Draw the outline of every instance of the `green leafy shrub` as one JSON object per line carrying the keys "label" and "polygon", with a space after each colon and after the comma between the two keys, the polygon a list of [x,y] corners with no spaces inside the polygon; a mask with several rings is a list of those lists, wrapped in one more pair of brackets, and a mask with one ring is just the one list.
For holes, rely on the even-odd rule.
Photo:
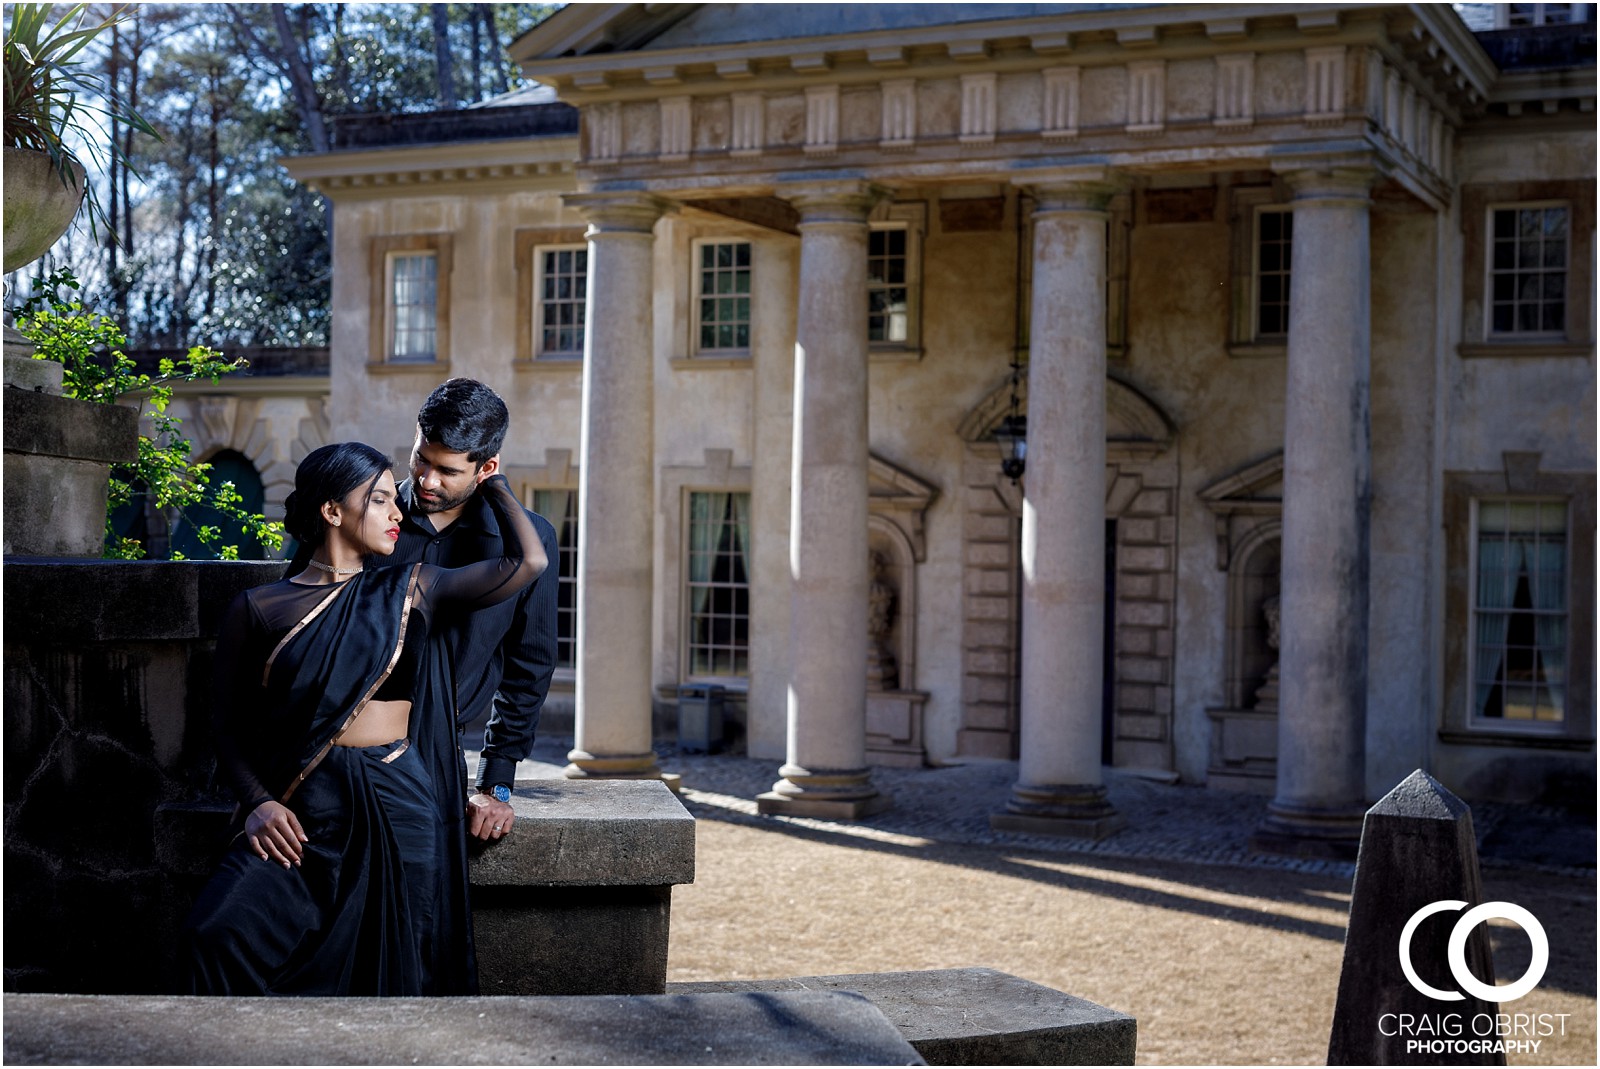
{"label": "green leafy shrub", "polygon": [[241,508],[243,500],[231,480],[212,486],[210,464],[191,460],[192,444],[181,431],[181,420],[167,411],[177,383],[219,379],[246,366],[244,358],[228,359],[215,349],[198,345],[176,360],[162,358],[155,376],[140,371],[123,350],[127,336],[114,319],[85,309],[75,295],[80,283],[70,271],[63,270],[36,281],[33,293],[22,303],[15,316],[18,329],[36,346],[35,358],[56,360],[64,366],[63,393],[71,398],[109,405],[136,399],[141,415],[149,415],[154,434],[140,434],[137,461],[114,467],[110,476],[105,557],[136,560],[148,556],[148,546],[136,539],[121,536],[112,528],[110,515],[129,502],[149,502],[168,525],[169,534],[187,522],[198,541],[222,559],[239,560],[238,545],[224,545],[220,526],[191,521],[189,512],[203,506],[216,511],[238,524],[250,539],[273,551],[283,547],[283,525]]}

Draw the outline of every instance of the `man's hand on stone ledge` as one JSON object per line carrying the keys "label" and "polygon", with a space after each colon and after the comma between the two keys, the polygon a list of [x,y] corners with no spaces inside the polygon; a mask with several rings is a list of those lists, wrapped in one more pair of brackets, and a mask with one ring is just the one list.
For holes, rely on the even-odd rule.
{"label": "man's hand on stone ledge", "polygon": [[499,801],[490,794],[478,792],[471,795],[468,803],[469,835],[484,841],[496,841],[510,832],[515,816],[510,804]]}

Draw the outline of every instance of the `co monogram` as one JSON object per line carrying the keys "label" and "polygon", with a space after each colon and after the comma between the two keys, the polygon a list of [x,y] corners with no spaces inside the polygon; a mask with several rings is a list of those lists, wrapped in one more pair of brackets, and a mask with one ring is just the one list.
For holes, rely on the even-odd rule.
{"label": "co monogram", "polygon": [[[1489,1002],[1501,1003],[1521,998],[1535,988],[1543,976],[1548,964],[1549,946],[1545,931],[1533,914],[1521,906],[1501,901],[1485,903],[1470,909],[1459,918],[1451,932],[1447,946],[1447,959],[1452,976],[1461,991],[1447,991],[1432,987],[1418,977],[1411,960],[1411,941],[1418,924],[1435,913],[1465,909],[1468,903],[1457,900],[1439,900],[1421,908],[1407,922],[1399,939],[1399,956],[1402,969],[1408,981],[1420,993],[1438,1001],[1459,1001],[1465,998],[1462,991]],[[1498,987],[1483,983],[1471,974],[1465,960],[1465,945],[1471,930],[1479,923],[1491,919],[1502,919],[1514,922],[1526,932],[1532,945],[1531,962],[1525,974],[1514,983]]]}

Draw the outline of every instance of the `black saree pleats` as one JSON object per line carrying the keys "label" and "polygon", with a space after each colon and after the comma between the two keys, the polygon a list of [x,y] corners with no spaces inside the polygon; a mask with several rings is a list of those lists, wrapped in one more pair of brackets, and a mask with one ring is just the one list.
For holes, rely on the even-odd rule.
{"label": "black saree pleats", "polygon": [[412,995],[441,993],[435,975],[442,868],[437,800],[427,763],[405,741],[374,747],[334,747],[289,802],[309,838],[300,867],[287,870],[254,854],[244,839],[237,841],[197,900],[185,932],[190,993],[222,995]]}
{"label": "black saree pleats", "polygon": [[434,783],[439,835],[440,895],[434,915],[433,935],[436,992],[448,995],[476,995],[479,991],[470,898],[466,817],[467,779],[454,712],[455,687],[451,663],[441,644],[430,642],[426,648],[416,685],[411,728],[420,760],[426,765]]}

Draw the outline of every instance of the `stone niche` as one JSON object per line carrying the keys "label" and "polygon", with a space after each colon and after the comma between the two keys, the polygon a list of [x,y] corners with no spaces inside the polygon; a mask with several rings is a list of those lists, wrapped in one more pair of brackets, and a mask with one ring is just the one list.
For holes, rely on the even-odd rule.
{"label": "stone niche", "polygon": [[1275,789],[1278,723],[1278,614],[1280,579],[1283,457],[1281,451],[1203,489],[1199,496],[1215,516],[1217,567],[1227,573],[1225,706],[1207,709],[1212,731],[1206,782],[1211,786],[1269,794]]}
{"label": "stone niche", "polygon": [[869,763],[913,767],[924,764],[923,714],[928,694],[915,689],[917,600],[916,567],[926,559],[925,514],[937,490],[907,472],[874,456],[869,459],[869,635],[866,746]]}

